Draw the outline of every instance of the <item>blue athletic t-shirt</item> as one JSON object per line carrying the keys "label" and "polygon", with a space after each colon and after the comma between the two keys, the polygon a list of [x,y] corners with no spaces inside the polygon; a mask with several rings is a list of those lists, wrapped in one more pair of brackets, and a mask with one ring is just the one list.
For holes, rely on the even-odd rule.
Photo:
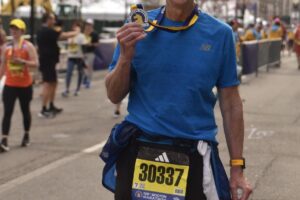
{"label": "blue athletic t-shirt", "polygon": [[[214,86],[221,88],[235,86],[239,84],[236,69],[236,61],[235,48],[232,31],[230,27],[205,13],[200,12],[198,20],[195,25],[187,30],[173,33],[156,29],[155,31],[148,33],[146,38],[137,43],[134,58],[132,62],[131,86],[128,107],[128,114],[126,120],[135,124],[147,133],[172,137],[201,140],[216,141],[217,127],[214,115],[214,107],[216,102],[216,98],[212,91]],[[113,70],[117,62],[119,56],[120,50],[118,45],[115,51],[112,62],[109,70]],[[183,22],[177,22],[164,18],[161,24],[165,26],[180,26]],[[159,14],[159,9],[149,12],[149,18],[153,20]]]}

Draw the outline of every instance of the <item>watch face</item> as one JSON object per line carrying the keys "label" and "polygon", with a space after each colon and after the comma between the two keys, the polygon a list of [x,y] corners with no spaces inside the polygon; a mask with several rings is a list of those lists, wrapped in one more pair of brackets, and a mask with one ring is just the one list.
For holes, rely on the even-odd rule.
{"label": "watch face", "polygon": [[130,13],[129,20],[127,21],[131,22],[135,22],[143,26],[144,27],[148,26],[148,15],[146,11],[142,9],[136,9],[134,10]]}

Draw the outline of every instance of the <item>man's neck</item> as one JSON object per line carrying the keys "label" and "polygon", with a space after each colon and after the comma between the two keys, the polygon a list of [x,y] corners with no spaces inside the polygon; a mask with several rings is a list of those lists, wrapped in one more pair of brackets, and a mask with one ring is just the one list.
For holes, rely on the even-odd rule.
{"label": "man's neck", "polygon": [[169,19],[176,21],[183,21],[187,19],[189,17],[193,10],[195,6],[194,2],[193,1],[189,1],[189,2],[182,6],[183,5],[176,5],[171,3],[167,3],[166,8],[166,17]]}

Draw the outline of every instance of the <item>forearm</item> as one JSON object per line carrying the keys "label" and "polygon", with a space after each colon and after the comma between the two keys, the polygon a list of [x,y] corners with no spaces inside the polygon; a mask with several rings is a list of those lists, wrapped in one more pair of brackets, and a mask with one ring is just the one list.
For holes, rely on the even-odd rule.
{"label": "forearm", "polygon": [[131,65],[131,61],[120,58],[114,70],[109,73],[106,77],[105,83],[106,85],[107,93],[108,97],[111,101],[111,102],[116,104],[120,102],[125,98],[129,91],[130,87],[130,81]]}
{"label": "forearm", "polygon": [[59,40],[64,40],[74,37],[78,34],[78,31],[71,31],[67,32],[62,32],[59,37]]}
{"label": "forearm", "polygon": [[28,66],[29,67],[33,68],[37,68],[38,66],[38,61],[26,60],[24,60],[24,64]]}
{"label": "forearm", "polygon": [[223,122],[224,130],[228,147],[231,160],[232,159],[240,159],[243,155],[244,132],[243,108],[242,102],[240,100],[236,100],[236,102],[233,102],[223,108],[222,112],[223,118]]}

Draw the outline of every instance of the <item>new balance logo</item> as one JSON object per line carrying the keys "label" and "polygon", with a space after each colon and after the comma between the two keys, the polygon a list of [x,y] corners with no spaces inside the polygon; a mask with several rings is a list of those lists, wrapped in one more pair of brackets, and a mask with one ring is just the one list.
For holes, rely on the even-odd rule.
{"label": "new balance logo", "polygon": [[164,162],[169,163],[169,160],[167,156],[166,152],[164,152],[156,158],[155,157],[155,161]]}

